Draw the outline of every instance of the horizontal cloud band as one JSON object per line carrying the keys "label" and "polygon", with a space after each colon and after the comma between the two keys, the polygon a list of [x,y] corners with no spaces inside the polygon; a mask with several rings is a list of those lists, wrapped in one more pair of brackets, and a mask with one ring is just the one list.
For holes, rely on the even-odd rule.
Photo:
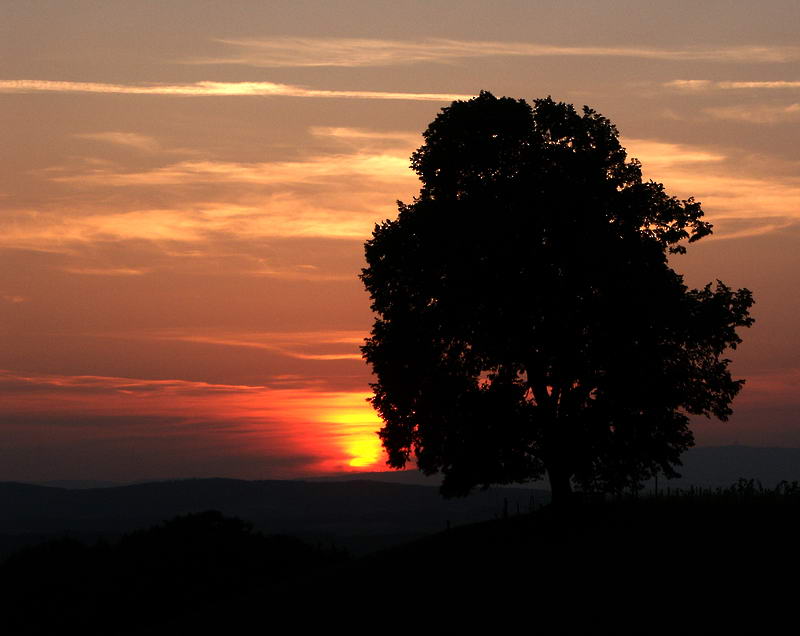
{"label": "horizontal cloud band", "polygon": [[271,96],[327,98],[398,100],[415,101],[450,101],[460,99],[471,99],[473,95],[457,94],[337,90],[309,89],[298,86],[269,82],[224,82],[204,81],[187,84],[160,84],[138,85],[22,79],[16,80],[0,80],[0,92],[13,93],[24,93],[45,92],[146,95],[169,96],[209,96],[213,97],[228,96]]}
{"label": "horizontal cloud band", "polygon": [[780,63],[800,59],[800,47],[782,46],[760,46],[657,48],[642,46],[584,46],[557,45],[523,42],[469,41],[435,38],[420,40],[385,40],[361,38],[332,38],[277,37],[265,39],[220,39],[219,42],[239,49],[234,55],[190,60],[193,64],[236,64],[269,68],[292,67],[359,67],[451,62],[455,60],[494,57],[543,57],[562,56],[621,57],[678,61],[742,62]]}
{"label": "horizontal cloud band", "polygon": [[786,80],[744,81],[716,81],[700,79],[686,80],[680,79],[667,82],[663,86],[685,90],[697,90],[695,91],[716,89],[723,90],[729,90],[796,89],[800,89],[800,81]]}

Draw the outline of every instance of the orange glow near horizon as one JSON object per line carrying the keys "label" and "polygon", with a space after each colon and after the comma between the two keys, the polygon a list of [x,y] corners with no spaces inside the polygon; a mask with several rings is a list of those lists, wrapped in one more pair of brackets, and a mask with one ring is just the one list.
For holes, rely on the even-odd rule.
{"label": "orange glow near horizon", "polygon": [[[383,422],[366,399],[372,394],[361,391],[324,391],[305,389],[263,390],[240,396],[226,405],[224,412],[226,417],[249,420],[255,428],[262,422],[277,420],[284,423],[286,439],[294,451],[301,452],[321,459],[305,466],[305,472],[316,474],[328,474],[363,470],[376,471],[386,470],[384,452],[377,434]],[[266,443],[272,444],[272,439],[269,435]]]}
{"label": "orange glow near horizon", "polygon": [[[357,471],[385,471],[385,456],[377,433],[383,423],[367,401],[370,393],[362,391],[329,391],[308,387],[280,389],[261,386],[223,385],[175,380],[150,380],[101,376],[19,375],[0,370],[0,384],[8,387],[9,407],[21,420],[70,414],[83,421],[83,434],[101,443],[115,445],[126,432],[113,425],[116,416],[141,420],[141,445],[156,444],[168,436],[175,440],[178,448],[188,444],[196,450],[198,446],[208,448],[210,453],[223,452],[254,457],[299,457],[290,472],[247,475],[253,478],[276,477],[289,478]],[[64,434],[75,434],[75,429],[56,430],[43,419],[44,427],[38,435],[54,441]],[[21,435],[37,435],[30,425],[15,431]]]}

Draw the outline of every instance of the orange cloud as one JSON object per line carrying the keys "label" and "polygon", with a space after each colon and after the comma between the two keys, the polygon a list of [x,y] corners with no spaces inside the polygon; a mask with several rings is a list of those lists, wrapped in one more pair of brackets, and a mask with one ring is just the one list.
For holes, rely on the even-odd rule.
{"label": "orange cloud", "polygon": [[[318,143],[308,156],[292,161],[246,162],[185,160],[126,171],[116,163],[96,158],[71,159],[36,173],[42,184],[38,191],[57,190],[59,195],[44,199],[42,207],[6,208],[0,220],[0,246],[63,252],[97,241],[120,240],[145,240],[151,242],[182,242],[205,246],[216,236],[357,238],[367,237],[377,221],[395,214],[395,199],[416,190],[416,177],[408,167],[408,157],[420,139],[418,135],[345,128],[311,128],[312,135],[328,147],[320,149]],[[266,276],[301,279],[330,280],[329,273],[300,268],[288,269],[273,263],[252,273]],[[149,162],[163,161],[163,153],[145,159]],[[150,200],[160,205],[149,207],[141,206]]]}
{"label": "orange cloud", "polygon": [[[707,217],[718,225],[712,238],[730,238],[762,234],[788,226],[800,218],[800,179],[769,172],[767,163],[762,157],[742,157],[740,153],[728,153],[714,149],[642,139],[624,139],[629,156],[641,159],[644,176],[663,183],[670,194],[683,198],[691,196],[702,202]],[[748,220],[747,228],[727,231],[726,220]],[[743,170],[745,164],[752,164],[753,170]]]}
{"label": "orange cloud", "polygon": [[247,163],[212,161],[184,161],[144,172],[118,172],[108,168],[98,168],[82,174],[50,177],[51,181],[83,185],[124,186],[152,186],[199,182],[206,183],[210,182],[249,183],[263,185],[288,184],[312,182],[340,176],[362,176],[379,180],[400,180],[407,176],[409,171],[407,158],[391,154],[352,153],[348,154],[315,157],[306,161]]}
{"label": "orange cloud", "polygon": [[[240,236],[252,239],[302,237],[365,239],[378,221],[395,215],[394,200],[413,195],[418,183],[406,160],[418,141],[418,135],[338,127],[311,127],[312,136],[341,145],[332,152],[320,152],[295,161],[254,162],[182,161],[138,171],[123,171],[113,164],[96,162],[59,166],[41,172],[41,177],[70,189],[58,199],[58,209],[6,209],[0,223],[0,246],[63,252],[97,241],[128,240],[169,243],[183,242],[205,252],[215,236]],[[645,175],[665,184],[670,194],[700,199],[709,218],[718,224],[716,238],[765,233],[787,225],[800,216],[800,182],[796,177],[783,175],[761,157],[743,157],[740,150],[712,148],[647,139],[623,139],[630,156],[641,158]],[[343,280],[346,275],[272,262],[250,267],[250,274],[297,280]],[[124,209],[150,196],[168,205],[160,208]],[[748,229],[726,230],[725,219],[748,219]],[[93,266],[75,265],[75,273],[89,273]],[[115,273],[122,275],[126,269],[140,271],[143,267],[127,265]],[[139,188],[135,199],[124,193],[127,188]],[[65,211],[64,200],[75,201]],[[82,211],[74,217],[71,209]]]}
{"label": "orange cloud", "polygon": [[360,146],[365,141],[398,144],[405,149],[415,147],[422,144],[423,140],[421,134],[402,131],[377,131],[360,128],[344,127],[334,127],[312,126],[309,131],[315,136],[326,137],[350,141],[358,141]]}
{"label": "orange cloud", "polygon": [[640,159],[645,167],[650,168],[654,167],[659,168],[671,167],[688,163],[716,163],[727,159],[724,154],[692,146],[654,140],[631,138],[623,138],[622,142],[628,152],[628,156]]}
{"label": "orange cloud", "polygon": [[153,270],[146,268],[128,268],[110,267],[106,268],[78,267],[64,267],[63,271],[74,274],[97,276],[139,276],[148,273]]}

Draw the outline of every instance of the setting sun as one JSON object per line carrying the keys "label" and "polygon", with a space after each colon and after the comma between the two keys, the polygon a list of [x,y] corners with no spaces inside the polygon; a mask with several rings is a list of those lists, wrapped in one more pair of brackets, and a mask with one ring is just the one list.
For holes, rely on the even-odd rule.
{"label": "setting sun", "polygon": [[354,457],[348,462],[348,466],[361,468],[375,464],[378,460],[380,453],[380,445],[377,436],[365,436],[362,438],[353,439],[348,446],[347,451]]}
{"label": "setting sun", "polygon": [[356,468],[363,468],[379,464],[382,451],[380,441],[376,433],[382,425],[381,420],[366,400],[369,394],[361,393],[347,393],[336,396],[329,406],[330,410],[321,415],[321,419],[336,426],[336,432],[340,440],[339,446],[347,458],[347,465]]}

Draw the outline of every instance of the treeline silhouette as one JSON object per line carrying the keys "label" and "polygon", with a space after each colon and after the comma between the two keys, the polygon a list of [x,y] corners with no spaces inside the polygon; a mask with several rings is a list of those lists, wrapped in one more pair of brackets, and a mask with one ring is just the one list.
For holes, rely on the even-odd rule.
{"label": "treeline silhouette", "polygon": [[187,613],[194,613],[198,608],[233,598],[253,588],[267,590],[292,578],[347,559],[347,553],[333,546],[313,546],[291,536],[268,536],[254,530],[252,524],[235,518],[227,518],[215,510],[178,517],[151,528],[124,535],[116,544],[100,540],[92,546],[70,537],[51,540],[37,546],[24,548],[9,557],[0,567],[0,587],[4,608],[3,624],[10,634],[46,634],[67,626],[77,633],[124,633]]}

